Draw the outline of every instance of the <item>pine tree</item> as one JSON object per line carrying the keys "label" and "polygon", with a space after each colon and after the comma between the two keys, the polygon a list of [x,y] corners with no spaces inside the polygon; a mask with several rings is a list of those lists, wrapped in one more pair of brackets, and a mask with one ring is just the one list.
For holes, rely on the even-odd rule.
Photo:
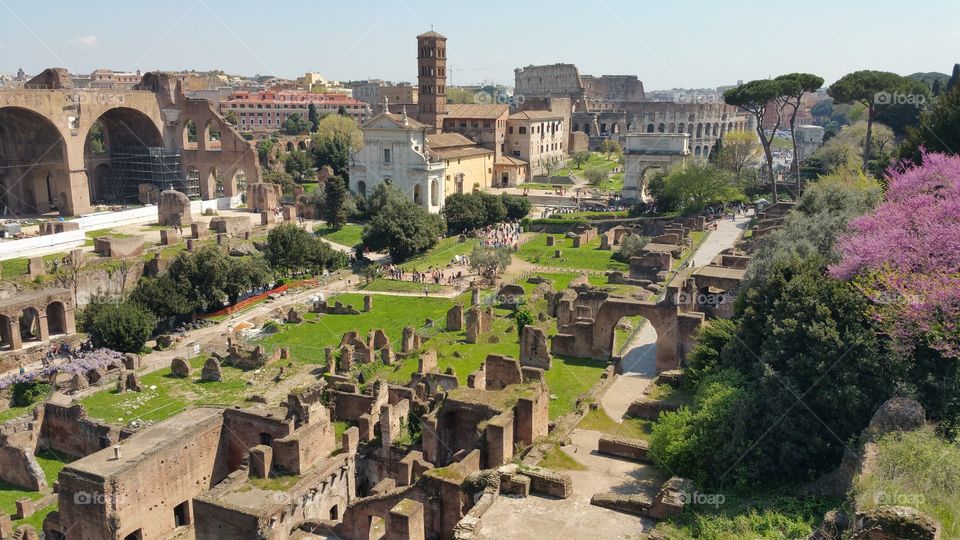
{"label": "pine tree", "polygon": [[917,164],[921,163],[921,147],[930,152],[940,152],[950,154],[956,154],[960,148],[960,86],[954,86],[951,90],[947,90],[935,103],[932,110],[923,116],[919,125],[915,127],[908,127],[906,137],[899,149],[899,158],[910,160]]}
{"label": "pine tree", "polygon": [[956,63],[953,68],[952,74],[947,83],[946,90],[948,93],[956,87],[960,81],[960,63]]}
{"label": "pine tree", "polygon": [[326,197],[325,208],[325,219],[329,227],[335,230],[341,229],[347,220],[347,214],[346,201],[348,194],[344,180],[340,176],[335,176],[328,179],[325,186],[325,193]]}
{"label": "pine tree", "polygon": [[718,138],[713,145],[710,152],[707,162],[715,166],[720,167],[721,159],[721,154],[723,150],[722,138]]}
{"label": "pine tree", "polygon": [[308,119],[311,125],[311,132],[316,132],[319,125],[320,119],[317,108],[315,104],[311,103],[308,108]]}

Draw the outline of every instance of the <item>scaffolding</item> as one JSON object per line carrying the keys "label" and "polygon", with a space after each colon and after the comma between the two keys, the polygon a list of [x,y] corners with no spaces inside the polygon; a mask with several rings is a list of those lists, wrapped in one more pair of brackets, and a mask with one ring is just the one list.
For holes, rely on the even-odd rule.
{"label": "scaffolding", "polygon": [[138,201],[140,184],[153,184],[159,191],[172,189],[182,192],[192,199],[200,198],[199,178],[188,178],[184,176],[181,165],[181,156],[179,151],[170,151],[160,147],[154,147],[123,145],[112,145],[110,154],[111,166],[108,185],[114,200],[124,202]]}

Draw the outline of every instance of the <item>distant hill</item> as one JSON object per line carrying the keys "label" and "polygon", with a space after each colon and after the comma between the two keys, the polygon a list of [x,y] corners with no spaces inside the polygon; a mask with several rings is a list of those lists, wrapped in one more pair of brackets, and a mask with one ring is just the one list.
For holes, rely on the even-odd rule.
{"label": "distant hill", "polygon": [[935,80],[939,80],[944,84],[950,77],[951,75],[937,72],[929,72],[925,73],[919,72],[907,76],[909,78],[925,82],[929,86],[931,86]]}

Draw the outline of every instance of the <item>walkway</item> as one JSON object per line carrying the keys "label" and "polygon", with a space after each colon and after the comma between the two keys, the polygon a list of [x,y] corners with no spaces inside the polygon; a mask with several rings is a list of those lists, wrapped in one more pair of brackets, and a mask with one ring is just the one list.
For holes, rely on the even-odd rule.
{"label": "walkway", "polygon": [[[656,375],[655,360],[657,334],[651,325],[645,323],[639,332],[633,335],[626,347],[627,353],[623,355],[622,372],[601,399],[603,410],[615,421],[620,422],[633,400],[640,396]],[[702,266],[708,263],[723,250],[732,247],[749,223],[751,216],[739,216],[736,221],[720,220],[717,230],[711,231],[690,260]]]}

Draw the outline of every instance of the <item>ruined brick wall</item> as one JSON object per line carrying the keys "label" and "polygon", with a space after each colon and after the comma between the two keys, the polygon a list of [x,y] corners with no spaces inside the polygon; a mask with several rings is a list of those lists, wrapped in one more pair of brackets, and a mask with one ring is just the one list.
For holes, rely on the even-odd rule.
{"label": "ruined brick wall", "polygon": [[238,409],[226,409],[223,414],[224,432],[224,451],[230,470],[234,470],[240,466],[251,448],[260,444],[269,437],[270,442],[290,436],[294,431],[293,421],[277,416],[269,417],[249,411]]}
{"label": "ruined brick wall", "polygon": [[514,432],[515,442],[530,446],[537,438],[547,436],[549,429],[549,395],[547,389],[542,385],[537,387],[536,394],[532,397],[520,397],[514,410],[515,421]]}
{"label": "ruined brick wall", "polygon": [[197,499],[192,502],[195,515],[195,523],[194,528],[196,540],[215,540],[230,538],[263,538],[258,533],[264,525],[258,517],[233,508],[225,507],[203,499]]}
{"label": "ruined brick wall", "polygon": [[30,450],[11,446],[0,447],[0,481],[6,482],[30,491],[37,491],[46,486],[46,480],[43,472]]}
{"label": "ruined brick wall", "polygon": [[69,407],[52,403],[45,403],[38,447],[45,448],[77,458],[84,457],[108,447],[117,442],[119,434],[108,425],[89,419],[80,404]]}
{"label": "ruined brick wall", "polygon": [[273,450],[273,463],[274,467],[298,476],[324,458],[328,457],[336,448],[335,434],[332,424],[328,422],[316,422],[304,426],[296,430],[293,435],[285,438],[274,440],[271,446]]}
{"label": "ruined brick wall", "polygon": [[372,396],[364,394],[358,394],[335,391],[330,392],[335,404],[333,411],[333,415],[334,419],[339,420],[358,421],[361,415],[372,413],[377,400]]}
{"label": "ruined brick wall", "polygon": [[489,390],[500,390],[511,384],[519,384],[523,382],[522,375],[519,363],[516,359],[500,355],[491,355],[486,356],[485,365],[485,388]]}
{"label": "ruined brick wall", "polygon": [[[70,532],[70,538],[123,538],[139,530],[144,538],[166,538],[175,528],[174,507],[209,489],[226,477],[229,472],[226,462],[221,454],[221,438],[224,434],[222,416],[214,415],[184,430],[177,444],[162,447],[162,451],[139,455],[138,460],[115,467],[107,465],[103,467],[105,474],[96,474],[67,465],[60,475],[59,508],[61,525]],[[94,461],[110,463],[109,458],[101,460],[97,457],[87,458]],[[112,448],[100,451],[112,456]],[[109,530],[115,526],[116,534]]]}

